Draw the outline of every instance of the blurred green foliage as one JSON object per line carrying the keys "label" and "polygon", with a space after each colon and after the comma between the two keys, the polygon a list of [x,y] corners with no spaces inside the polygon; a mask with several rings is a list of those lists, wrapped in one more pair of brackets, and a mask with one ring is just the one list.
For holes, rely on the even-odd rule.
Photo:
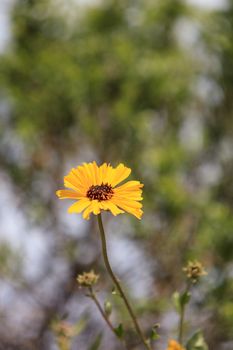
{"label": "blurred green foliage", "polygon": [[[223,349],[223,342],[232,340],[232,301],[233,289],[231,268],[233,253],[232,217],[233,189],[232,137],[233,93],[232,59],[233,53],[233,1],[229,1],[226,9],[206,12],[194,9],[183,0],[136,1],[106,0],[83,7],[70,3],[70,10],[65,14],[54,1],[17,0],[12,13],[13,39],[7,52],[0,57],[1,101],[8,101],[9,115],[0,122],[0,151],[1,169],[8,174],[19,193],[28,218],[38,225],[60,229],[60,222],[54,191],[60,186],[67,164],[96,159],[113,163],[122,162],[133,168],[133,175],[144,183],[144,203],[145,215],[141,225],[133,222],[135,228],[134,239],[141,241],[149,260],[156,261],[158,267],[154,270],[155,287],[161,294],[163,303],[182,282],[181,268],[188,258],[196,257],[205,263],[213,281],[207,293],[202,296],[202,306],[212,308],[207,322],[202,325],[210,348]],[[178,27],[185,21],[192,24],[197,33],[193,43],[192,32],[188,33],[191,44],[184,45]],[[10,150],[22,144],[22,154],[16,159]],[[197,132],[199,137],[197,144],[193,138]],[[153,302],[158,303],[160,298],[154,297]],[[150,314],[150,307],[142,312]]]}
{"label": "blurred green foliage", "polygon": [[22,258],[17,251],[12,248],[9,243],[5,242],[1,242],[0,249],[0,278],[3,279],[8,279],[17,280],[20,275],[20,274],[22,267]]}

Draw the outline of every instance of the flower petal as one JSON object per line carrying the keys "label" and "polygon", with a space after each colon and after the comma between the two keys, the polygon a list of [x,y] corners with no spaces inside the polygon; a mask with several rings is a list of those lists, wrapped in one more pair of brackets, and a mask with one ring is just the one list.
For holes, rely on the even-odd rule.
{"label": "flower petal", "polygon": [[56,190],[56,195],[61,199],[79,199],[84,197],[82,196],[81,196],[76,192],[69,190],[58,190],[57,192]]}
{"label": "flower petal", "polygon": [[93,212],[96,216],[97,215],[100,213],[101,206],[101,202],[97,201],[98,200],[93,200],[92,203]]}
{"label": "flower petal", "polygon": [[76,170],[76,173],[81,180],[83,184],[84,185],[88,188],[93,184],[92,181],[92,180],[86,170],[83,164],[82,166],[78,166],[75,170]]}
{"label": "flower petal", "polygon": [[97,185],[96,173],[95,169],[97,166],[95,162],[91,163],[83,163],[83,166],[90,181],[91,185]]}
{"label": "flower petal", "polygon": [[132,208],[136,208],[137,209],[142,208],[142,203],[141,203],[137,201],[127,199],[129,198],[125,199],[119,199],[115,197],[114,196],[111,200],[113,203],[119,206],[122,204]]}
{"label": "flower petal", "polygon": [[103,163],[99,168],[99,185],[102,185],[100,184],[107,182],[105,181],[106,177],[106,174],[108,166],[106,163]]}
{"label": "flower petal", "polygon": [[128,168],[121,163],[114,169],[114,173],[110,183],[112,186],[113,187],[114,187],[125,179],[130,175],[132,169]]}
{"label": "flower petal", "polygon": [[104,163],[103,166],[103,181],[104,185],[106,183],[111,184],[111,182],[113,178],[114,174],[114,170],[110,164],[108,164]]}
{"label": "flower petal", "polygon": [[89,189],[89,184],[86,180],[86,177],[81,174],[80,170],[79,170],[76,168],[72,168],[71,172],[67,175],[72,177],[76,183],[78,187],[81,187],[85,189],[86,191],[88,187]]}
{"label": "flower petal", "polygon": [[102,208],[105,210],[110,210],[113,215],[115,216],[119,214],[124,213],[124,211],[117,207],[115,204],[110,201],[108,201],[100,203],[102,204]]}
{"label": "flower petal", "polygon": [[90,216],[90,213],[93,212],[93,208],[91,203],[90,206],[85,209],[83,213],[83,218],[87,220],[89,220]]}
{"label": "flower petal", "polygon": [[129,181],[127,182],[122,185],[115,188],[114,187],[114,192],[119,192],[124,190],[125,191],[134,191],[139,189],[143,187],[144,185],[138,181]]}
{"label": "flower petal", "polygon": [[141,201],[143,199],[142,195],[142,191],[140,190],[136,190],[134,191],[129,192],[125,191],[119,191],[121,192],[114,191],[114,198],[118,199],[119,200],[126,200]]}
{"label": "flower petal", "polygon": [[119,200],[115,198],[112,198],[111,201],[119,207],[129,213],[134,215],[135,216],[140,220],[143,213],[144,212],[140,209],[142,208],[142,204],[138,202],[134,201],[124,200]]}
{"label": "flower petal", "polygon": [[80,213],[86,208],[89,206],[90,206],[91,202],[89,199],[85,198],[83,199],[82,199],[78,201],[71,205],[68,209],[68,213]]}
{"label": "flower petal", "polygon": [[100,179],[100,167],[95,163],[97,162],[93,161],[93,172],[95,177],[96,183],[97,185],[101,185],[102,181],[102,179]]}
{"label": "flower petal", "polygon": [[85,195],[86,191],[87,191],[87,187],[79,182],[76,176],[71,171],[68,175],[64,177],[64,186],[68,188],[70,188],[81,194]]}

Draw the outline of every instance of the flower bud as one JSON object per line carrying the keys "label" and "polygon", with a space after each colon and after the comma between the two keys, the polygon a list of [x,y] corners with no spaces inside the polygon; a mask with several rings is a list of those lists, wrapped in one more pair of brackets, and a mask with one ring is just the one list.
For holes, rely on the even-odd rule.
{"label": "flower bud", "polygon": [[207,275],[207,273],[204,268],[202,264],[198,261],[196,260],[194,261],[189,261],[186,267],[183,268],[183,270],[185,273],[188,279],[189,279],[193,282],[191,283],[196,283],[202,275]]}
{"label": "flower bud", "polygon": [[104,305],[104,309],[107,316],[109,317],[111,315],[112,311],[112,306],[111,302],[107,301],[105,301]]}
{"label": "flower bud", "polygon": [[98,279],[99,279],[99,275],[95,274],[93,270],[89,271],[91,272],[84,272],[77,277],[77,282],[81,285],[79,286],[90,287],[97,283]]}

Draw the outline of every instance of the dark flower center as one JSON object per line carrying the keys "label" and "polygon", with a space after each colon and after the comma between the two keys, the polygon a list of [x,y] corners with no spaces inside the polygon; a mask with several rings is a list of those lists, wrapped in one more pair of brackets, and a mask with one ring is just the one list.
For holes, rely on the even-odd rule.
{"label": "dark flower center", "polygon": [[111,199],[114,193],[111,185],[108,185],[108,183],[104,184],[103,183],[100,185],[92,185],[89,189],[86,194],[86,196],[92,200],[104,201],[107,200]]}

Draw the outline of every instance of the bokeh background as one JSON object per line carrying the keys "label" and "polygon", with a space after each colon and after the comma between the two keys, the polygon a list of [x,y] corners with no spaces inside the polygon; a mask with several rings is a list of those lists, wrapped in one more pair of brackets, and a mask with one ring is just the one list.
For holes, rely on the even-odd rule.
{"label": "bokeh background", "polygon": [[56,340],[51,325],[55,320],[65,320],[73,324],[83,322],[83,329],[73,340],[73,349],[88,350],[100,348],[106,350],[119,348],[94,306],[78,287],[75,280],[77,274],[93,268],[101,275],[98,294],[102,303],[107,296],[117,306],[112,318],[115,325],[122,317],[126,332],[131,324],[117,297],[111,296],[111,283],[104,270],[95,218],[85,222],[80,215],[67,215],[68,201],[58,201],[54,192],[63,186],[63,176],[74,166],[86,161],[111,162],[114,166],[121,162],[132,168],[132,179],[137,179],[144,183],[144,215],[141,221],[126,215],[113,218],[106,212],[103,217],[106,228],[111,262],[131,298],[143,328],[148,332],[155,321],[160,323],[160,337],[157,348],[164,349],[168,338],[176,336],[178,318],[171,301],[172,292],[184,288],[183,265],[190,259],[198,258],[205,266],[209,274],[193,292],[193,298],[187,312],[186,337],[198,328],[202,328],[210,350],[233,350],[233,218],[232,214],[233,192],[233,1],[137,0],[68,1],[56,0],[1,0],[0,71],[0,321],[0,349],[57,350]]}

